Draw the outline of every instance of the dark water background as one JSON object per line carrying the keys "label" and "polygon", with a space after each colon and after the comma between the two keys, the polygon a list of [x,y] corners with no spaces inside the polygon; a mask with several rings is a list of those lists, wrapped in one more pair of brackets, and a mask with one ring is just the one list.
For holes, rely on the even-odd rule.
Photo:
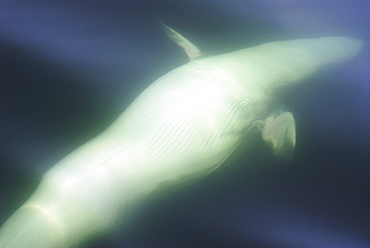
{"label": "dark water background", "polygon": [[370,130],[370,52],[370,12],[368,0],[309,1],[288,0],[230,1],[45,1],[24,1],[2,0],[0,7],[0,224],[32,194],[44,172],[59,160],[108,126],[146,86],[163,74],[187,62],[184,52],[165,36],[155,19],[160,19],[180,32],[208,55],[218,54],[277,40],[341,35],[359,38],[364,41],[364,48],[359,56],[346,64],[321,72],[288,92],[285,103],[295,115],[297,124],[297,146],[295,158],[291,165],[285,166],[276,161],[255,132],[251,136],[251,141],[243,145],[224,166],[203,180],[190,184],[157,197],[130,216],[128,223],[107,236],[93,241],[84,247],[166,248],[171,247],[331,248],[370,248]]}

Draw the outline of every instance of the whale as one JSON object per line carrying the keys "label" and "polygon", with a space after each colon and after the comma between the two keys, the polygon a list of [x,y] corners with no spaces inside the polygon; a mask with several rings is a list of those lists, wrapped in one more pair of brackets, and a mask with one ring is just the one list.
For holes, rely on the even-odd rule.
{"label": "whale", "polygon": [[354,38],[335,36],[270,42],[260,45],[224,54],[212,56],[204,56],[200,49],[179,33],[165,24],[161,24],[166,34],[183,49],[189,58],[189,62],[167,73],[156,80],[143,91],[110,126],[97,136],[68,155],[46,172],[32,196],[13,213],[0,229],[0,248],[54,248],[75,247],[83,244],[92,238],[109,231],[129,213],[128,209],[162,188],[202,175],[207,175],[216,169],[247,139],[251,129],[257,129],[276,158],[283,161],[291,161],[296,143],[296,130],[294,114],[281,107],[281,92],[303,81],[319,70],[348,61],[360,53],[363,41]]}

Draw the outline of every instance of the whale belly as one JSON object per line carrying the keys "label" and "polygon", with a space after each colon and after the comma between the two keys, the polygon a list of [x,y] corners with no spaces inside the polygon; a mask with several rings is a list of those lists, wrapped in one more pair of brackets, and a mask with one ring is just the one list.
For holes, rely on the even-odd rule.
{"label": "whale belly", "polygon": [[138,159],[142,165],[142,173],[148,173],[159,174],[171,178],[176,174],[175,178],[209,169],[219,164],[233,152],[246,134],[246,130],[257,117],[256,112],[260,112],[244,101],[246,96],[241,95],[238,87],[224,80],[209,74],[200,74],[190,70],[185,66],[167,74],[155,82],[140,95],[114,124],[107,130],[105,135],[109,135],[123,143],[130,155]]}

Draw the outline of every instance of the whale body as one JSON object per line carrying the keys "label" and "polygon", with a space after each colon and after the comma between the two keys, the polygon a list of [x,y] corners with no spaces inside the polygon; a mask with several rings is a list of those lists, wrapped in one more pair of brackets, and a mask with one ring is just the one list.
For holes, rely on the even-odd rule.
{"label": "whale body", "polygon": [[206,174],[215,169],[226,160],[246,137],[250,129],[255,126],[261,130],[262,137],[271,147],[276,156],[283,159],[290,156],[295,145],[295,127],[293,114],[276,108],[279,100],[276,95],[285,88],[301,81],[319,69],[349,60],[358,54],[363,43],[359,40],[345,37],[330,37],[273,42],[217,56],[202,57],[200,50],[189,41],[169,27],[164,25],[166,33],[186,51],[192,61],[169,72],[154,82],[137,97],[112,125],[95,138],[73,152],[54,166],[45,174],[33,195],[5,222],[0,231],[0,248],[34,247],[41,248],[73,247],[80,244],[93,235],[104,232],[113,226],[119,218],[124,218],[126,207],[140,200],[161,186],[201,174]]}

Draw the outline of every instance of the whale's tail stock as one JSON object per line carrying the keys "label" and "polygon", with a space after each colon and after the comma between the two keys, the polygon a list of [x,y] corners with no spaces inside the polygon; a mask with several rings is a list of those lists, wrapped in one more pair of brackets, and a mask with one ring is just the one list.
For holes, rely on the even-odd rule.
{"label": "whale's tail stock", "polygon": [[63,236],[62,228],[52,216],[45,210],[35,207],[22,207],[13,214],[10,221],[6,222],[1,228],[1,232],[0,247],[15,247],[23,248],[21,247],[36,248],[49,248],[68,247]]}

